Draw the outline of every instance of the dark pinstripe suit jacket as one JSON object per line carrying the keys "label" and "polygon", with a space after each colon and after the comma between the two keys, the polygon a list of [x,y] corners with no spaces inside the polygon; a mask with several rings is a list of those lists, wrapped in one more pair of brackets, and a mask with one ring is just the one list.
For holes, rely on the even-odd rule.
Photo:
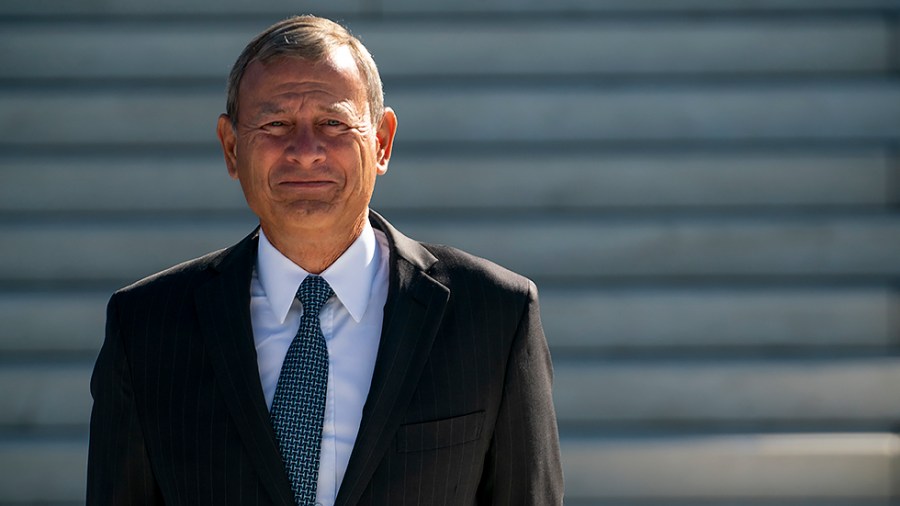
{"label": "dark pinstripe suit jacket", "polygon": [[[528,280],[481,259],[447,247],[420,244],[402,235],[373,212],[372,224],[386,233],[390,243],[390,284],[376,366],[360,429],[337,499],[337,505],[468,505],[472,504],[553,505],[562,503],[562,482],[556,421],[551,399],[551,363],[540,321],[535,286]],[[108,306],[106,339],[97,361],[90,388],[94,397],[88,472],[88,505],[293,505],[290,486],[280,458],[260,384],[249,314],[249,285],[259,237],[254,233],[233,247],[171,268],[115,293]]]}

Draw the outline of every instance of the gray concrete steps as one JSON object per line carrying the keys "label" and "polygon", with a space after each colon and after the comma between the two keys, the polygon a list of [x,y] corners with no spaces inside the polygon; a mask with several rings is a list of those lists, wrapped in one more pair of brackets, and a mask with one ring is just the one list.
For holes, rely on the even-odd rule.
{"label": "gray concrete steps", "polygon": [[[854,141],[885,142],[900,138],[900,82],[867,80],[856,82],[795,82],[752,85],[740,84],[614,87],[563,85],[535,88],[524,87],[430,88],[402,89],[389,93],[386,102],[395,108],[399,115],[398,154],[405,143],[502,143],[643,142]],[[221,89],[197,89],[41,91],[8,90],[0,96],[0,146],[44,148],[50,146],[171,145],[216,146],[215,120],[225,107]]]}
{"label": "gray concrete steps", "polygon": [[366,0],[308,0],[301,6],[290,0],[269,0],[253,3],[240,0],[202,1],[161,0],[146,2],[140,0],[85,0],[74,2],[67,0],[47,0],[30,5],[24,2],[5,2],[0,9],[0,15],[13,17],[22,16],[52,17],[65,16],[82,16],[94,18],[129,16],[143,17],[164,16],[179,16],[201,18],[213,18],[225,16],[271,16],[271,23],[290,15],[311,12],[324,16],[336,17],[347,15],[374,13],[373,9],[367,8]]}
{"label": "gray concrete steps", "polygon": [[[539,279],[579,280],[665,278],[745,278],[750,276],[843,278],[856,277],[883,279],[900,274],[900,217],[892,215],[727,216],[691,217],[594,216],[568,217],[520,215],[474,219],[447,217],[426,218],[400,214],[393,220],[405,233],[426,241],[447,242]],[[254,227],[252,217],[201,221],[186,216],[177,219],[26,222],[0,223],[0,234],[12,247],[0,250],[0,279],[16,283],[98,281],[121,282],[143,277],[182,260],[233,244]]]}
{"label": "gray concrete steps", "polygon": [[860,11],[870,13],[875,10],[882,9],[888,12],[900,9],[896,2],[891,0],[863,0],[856,2],[849,0],[758,0],[751,2],[740,0],[681,0],[677,2],[666,0],[644,0],[637,2],[630,0],[564,0],[556,2],[545,2],[540,0],[434,0],[423,2],[415,0],[383,0],[380,5],[384,14],[509,14],[566,14],[570,15],[603,14],[609,15],[622,14],[665,14],[669,15],[686,14],[751,14],[759,12],[782,13],[800,12],[806,14],[821,12],[838,13]]}
{"label": "gray concrete steps", "polygon": [[[762,12],[774,13],[811,12],[840,13],[870,12],[876,10],[894,11],[899,8],[894,0],[761,0],[750,2],[743,0],[683,0],[676,2],[665,0],[567,0],[559,2],[544,2],[540,0],[432,0],[421,2],[414,0],[384,0],[377,3],[360,0],[309,0],[303,4],[302,11],[334,16],[348,15],[445,14],[465,15],[472,14],[542,14],[546,15],[587,14],[690,14],[694,13],[715,14],[742,14]],[[58,16],[69,15],[92,16],[143,16],[166,15],[219,17],[240,15],[277,16],[299,13],[297,4],[288,0],[270,0],[252,4],[238,0],[186,2],[177,0],[159,0],[151,3],[138,0],[84,0],[77,2],[65,0],[45,0],[41,2],[7,2],[1,5],[0,15],[13,16]]]}
{"label": "gray concrete steps", "polygon": [[79,501],[84,504],[88,440],[86,436],[72,437],[0,437],[0,499],[0,504],[9,505],[39,505]]}
{"label": "gray concrete steps", "polygon": [[713,350],[719,353],[739,353],[760,349],[807,351],[848,348],[892,348],[900,338],[900,298],[889,288],[844,288],[838,287],[780,288],[705,288],[680,285],[676,288],[581,289],[542,287],[540,293],[544,328],[554,353],[577,349],[583,352],[686,352]]}
{"label": "gray concrete steps", "polygon": [[763,505],[791,499],[823,504],[830,500],[887,500],[894,497],[894,461],[898,452],[898,439],[894,434],[871,433],[867,434],[799,434],[717,435],[614,439],[610,440],[568,439],[563,441],[564,469],[568,499],[590,498],[598,501],[616,499],[680,500],[695,504],[718,499],[744,500]]}
{"label": "gray concrete steps", "polygon": [[67,293],[55,291],[37,292],[0,292],[0,321],[4,321],[4,328],[0,334],[0,356],[20,353],[33,354],[75,353],[95,357],[103,340],[105,329],[106,305],[112,290]]}
{"label": "gray concrete steps", "polygon": [[[598,150],[572,153],[562,149],[546,153],[510,152],[478,153],[406,153],[401,150],[394,155],[388,175],[378,180],[374,206],[380,209],[466,209],[477,210],[522,209],[561,209],[652,208],[857,206],[886,207],[898,201],[889,189],[900,174],[900,166],[893,163],[884,149],[812,150],[747,150],[621,153]],[[211,150],[207,153],[175,155],[163,153],[140,155],[45,155],[0,157],[0,212],[145,211],[242,211],[246,205],[238,184],[227,177],[221,155]]]}
{"label": "gray concrete steps", "polygon": [[[844,434],[821,433],[803,434],[757,434],[683,435],[604,437],[569,436],[564,433],[562,440],[563,460],[568,500],[592,500],[594,504],[616,504],[605,501],[651,501],[639,503],[661,506],[687,500],[701,501],[705,504],[734,504],[738,501],[754,501],[754,505],[773,506],[791,504],[790,500],[818,500],[833,506],[841,499],[855,505],[869,504],[861,501],[884,501],[892,497],[893,460],[900,446],[895,435],[886,433]],[[87,441],[83,438],[54,440],[30,439],[0,440],[0,495],[5,503],[43,504],[78,500],[83,499]]]}
{"label": "gray concrete steps", "polygon": [[554,400],[561,423],[606,424],[627,427],[631,424],[651,424],[662,427],[683,424],[727,426],[731,424],[773,426],[790,426],[865,423],[875,424],[889,430],[900,415],[900,394],[894,386],[900,382],[900,359],[891,357],[855,359],[776,360],[764,359],[729,360],[705,359],[665,360],[569,360],[557,358],[555,362]]}
{"label": "gray concrete steps", "polygon": [[[815,426],[876,427],[889,430],[900,415],[900,391],[894,386],[900,383],[900,358],[894,357],[767,360],[763,359],[723,359],[607,360],[569,359],[557,357],[555,361],[554,399],[561,426],[662,427],[685,425],[704,428],[736,426],[766,428],[797,428],[807,424]],[[60,362],[0,364],[0,390],[6,392],[0,400],[0,427],[7,429],[47,430],[57,428],[85,428],[89,419],[91,402],[88,387],[93,361]]]}
{"label": "gray concrete steps", "polygon": [[[574,288],[563,286],[541,286],[540,297],[544,327],[553,352],[561,357],[569,353],[609,354],[625,352],[643,354],[690,353],[714,351],[721,355],[738,355],[765,348],[814,353],[831,349],[884,350],[894,347],[900,339],[900,297],[888,287],[832,287],[710,288],[683,286],[647,288]],[[0,354],[79,354],[93,358],[99,348],[104,334],[105,306],[111,290],[64,292],[0,292],[0,321],[5,322],[0,337]]]}
{"label": "gray concrete steps", "polygon": [[[589,19],[584,21],[531,19],[500,23],[472,20],[354,21],[350,25],[376,57],[383,77],[389,81],[406,77],[487,76],[544,77],[550,75],[710,75],[842,73],[883,72],[891,69],[891,27],[876,17],[764,18],[686,18]],[[128,80],[205,79],[222,82],[245,41],[265,26],[265,22],[204,24],[186,22],[115,24],[72,21],[33,23],[0,22],[0,79],[124,79]]]}
{"label": "gray concrete steps", "polygon": [[0,401],[0,427],[24,432],[57,428],[86,430],[90,419],[91,399],[89,388],[90,377],[93,365],[92,361],[72,362],[41,361],[37,363],[26,361],[0,365],[0,384],[4,393]]}

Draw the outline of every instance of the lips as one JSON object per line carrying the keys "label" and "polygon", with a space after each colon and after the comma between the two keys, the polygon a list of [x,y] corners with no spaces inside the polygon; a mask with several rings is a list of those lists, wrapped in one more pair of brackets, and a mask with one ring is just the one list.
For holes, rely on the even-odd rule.
{"label": "lips", "polygon": [[314,180],[309,181],[283,181],[278,183],[279,186],[300,187],[307,187],[312,188],[323,187],[334,184],[334,181]]}
{"label": "lips", "polygon": [[308,190],[312,191],[320,189],[332,188],[338,184],[338,178],[333,177],[332,173],[324,168],[317,170],[298,170],[293,168],[290,170],[286,169],[278,170],[270,176],[270,180],[274,183],[273,187],[288,190]]}

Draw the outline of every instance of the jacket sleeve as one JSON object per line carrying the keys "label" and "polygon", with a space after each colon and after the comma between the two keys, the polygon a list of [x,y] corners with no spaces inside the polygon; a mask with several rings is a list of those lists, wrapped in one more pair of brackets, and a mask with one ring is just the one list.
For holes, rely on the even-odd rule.
{"label": "jacket sleeve", "polygon": [[552,400],[552,380],[553,374],[549,351],[540,320],[537,288],[529,281],[529,295],[527,305],[519,322],[508,360],[503,395],[478,495],[478,503],[488,505],[541,505],[562,505],[564,485],[561,464],[557,423]]}
{"label": "jacket sleeve", "polygon": [[131,372],[118,321],[117,296],[113,295],[107,308],[106,337],[95,365],[90,387],[94,401],[90,424],[90,436],[87,479],[87,506],[123,505],[152,505],[163,504],[151,467],[145,445],[132,387]]}

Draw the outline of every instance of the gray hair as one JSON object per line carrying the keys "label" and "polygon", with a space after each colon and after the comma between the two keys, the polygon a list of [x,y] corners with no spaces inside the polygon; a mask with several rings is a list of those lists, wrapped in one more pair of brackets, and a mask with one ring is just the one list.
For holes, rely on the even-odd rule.
{"label": "gray hair", "polygon": [[239,85],[247,68],[253,61],[266,62],[281,56],[297,57],[314,62],[325,60],[334,49],[348,47],[366,83],[368,103],[373,124],[377,124],[384,112],[383,85],[374,60],[364,45],[343,26],[328,19],[309,15],[291,17],[274,24],[258,35],[245,47],[233,66],[229,75],[226,91],[227,95],[226,112],[234,125],[237,121]]}

